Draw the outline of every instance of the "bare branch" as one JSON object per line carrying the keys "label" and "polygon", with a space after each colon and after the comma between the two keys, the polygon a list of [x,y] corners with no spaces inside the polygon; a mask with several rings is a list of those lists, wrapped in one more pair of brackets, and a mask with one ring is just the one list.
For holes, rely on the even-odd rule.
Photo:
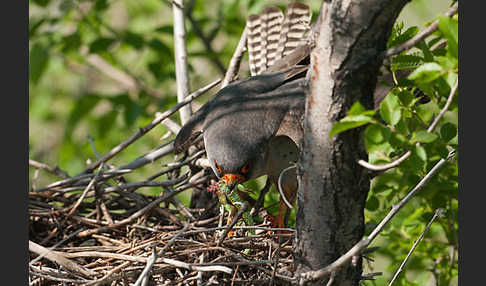
{"label": "bare branch", "polygon": [[[385,52],[385,57],[389,57],[400,53],[405,50],[409,49],[434,32],[438,29],[438,20],[436,20],[430,25],[425,29],[420,32],[415,36],[402,44],[396,47],[389,49]],[[450,17],[451,17],[457,13],[458,7],[458,2],[457,2],[445,13],[445,16]]]}
{"label": "bare branch", "polygon": [[230,64],[221,85],[221,88],[223,88],[234,80],[235,80],[236,76],[237,76],[241,61],[245,51],[246,51],[246,45],[248,30],[248,29],[245,25],[245,27],[244,31],[243,31],[236,49],[235,50],[232,57],[230,61]]}
{"label": "bare branch", "polygon": [[65,179],[70,178],[70,176],[64,171],[58,168],[58,166],[57,166],[53,168],[49,166],[46,164],[30,159],[29,160],[29,165],[33,166],[33,167],[47,171],[51,173],[59,176]]}
{"label": "bare branch", "polygon": [[64,269],[77,275],[80,275],[86,278],[91,277],[97,274],[93,271],[83,267],[68,259],[62,255],[48,249],[36,243],[29,240],[29,251],[33,252],[39,255],[43,255],[47,259],[61,265]]}
{"label": "bare branch", "polygon": [[146,277],[151,269],[157,258],[156,247],[157,246],[153,246],[153,250],[152,254],[147,261],[147,263],[145,267],[140,275],[136,281],[134,285],[135,286],[140,286],[142,282],[142,280],[146,279]]}
{"label": "bare branch", "polygon": [[142,83],[134,77],[127,73],[115,67],[109,63],[97,54],[86,54],[86,59],[88,63],[99,71],[113,80],[119,83],[126,89],[133,92],[138,92],[141,90],[145,91],[147,94],[155,98],[162,98],[163,94],[154,89],[147,86]]}
{"label": "bare branch", "polygon": [[248,209],[249,205],[249,204],[246,200],[238,211],[236,215],[232,218],[231,224],[226,227],[220,238],[217,243],[217,246],[219,246],[223,243],[229,232],[235,225],[244,212]]}
{"label": "bare branch", "polygon": [[165,119],[167,118],[184,106],[188,104],[193,100],[215,86],[221,81],[219,79],[215,81],[185,97],[184,100],[175,105],[171,108],[160,114],[151,122],[142,128],[141,128],[133,135],[115,147],[100,159],[93,163],[84,170],[82,174],[90,172],[97,167],[103,162],[107,161],[123,150],[152,129]]}
{"label": "bare branch", "polygon": [[281,180],[283,176],[284,173],[291,169],[296,168],[297,168],[297,165],[295,164],[293,165],[288,167],[281,171],[278,178],[278,190],[280,194],[281,199],[282,199],[289,209],[293,209],[293,208],[292,204],[288,201],[283,191],[282,185],[281,184]]}
{"label": "bare branch", "polygon": [[[200,25],[194,18],[192,14],[195,2],[195,0],[191,0],[186,11],[186,15],[191,24],[192,29],[193,28],[194,32],[201,40],[207,52],[208,52],[212,55],[216,54],[215,53],[211,43],[211,39],[206,36],[202,30],[201,31]],[[216,67],[217,67],[221,74],[225,74],[225,68],[221,61],[220,62],[219,58],[213,56],[209,56],[209,60],[214,63]]]}
{"label": "bare branch", "polygon": [[[183,102],[185,98],[189,95],[190,90],[189,86],[189,82],[186,41],[186,31],[184,19],[184,7],[183,0],[172,0],[173,7],[174,47],[176,73],[177,95],[178,102]],[[180,109],[181,122],[183,126],[190,118],[192,113],[191,106],[189,105]]]}
{"label": "bare branch", "polygon": [[430,221],[428,223],[423,231],[415,242],[405,258],[398,268],[388,286],[391,286],[397,278],[398,276],[402,271],[404,266],[408,260],[414,250],[418,245],[423,238],[425,234],[428,230],[433,222],[435,220],[442,210],[441,209],[437,209],[434,214]]}

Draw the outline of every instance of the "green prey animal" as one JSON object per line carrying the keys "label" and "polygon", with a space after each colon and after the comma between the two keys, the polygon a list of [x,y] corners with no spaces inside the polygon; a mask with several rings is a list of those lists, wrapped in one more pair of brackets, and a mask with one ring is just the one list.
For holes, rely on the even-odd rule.
{"label": "green prey animal", "polygon": [[[227,224],[228,226],[231,222],[231,219],[235,216],[238,210],[240,210],[243,205],[244,201],[253,200],[248,195],[238,189],[238,185],[232,188],[223,178],[221,180],[212,185],[208,186],[208,191],[217,194],[220,203],[229,213]],[[248,208],[242,215],[244,221],[247,226],[251,226],[255,224],[254,218],[250,215],[250,209]],[[227,236],[231,236],[235,233],[232,230]],[[250,234],[254,234],[254,230],[250,230]]]}

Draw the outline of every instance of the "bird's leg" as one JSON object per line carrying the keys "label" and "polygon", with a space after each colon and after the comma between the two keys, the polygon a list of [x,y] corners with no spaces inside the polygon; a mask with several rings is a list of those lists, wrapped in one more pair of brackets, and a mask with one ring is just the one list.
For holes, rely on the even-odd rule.
{"label": "bird's leg", "polygon": [[[225,204],[225,206],[226,209],[229,213],[227,219],[226,226],[229,226],[231,223],[233,217],[235,216],[237,209],[235,206],[229,203]],[[228,233],[228,235],[226,236],[230,237],[234,236],[234,231],[232,228]]]}
{"label": "bird's leg", "polygon": [[[280,207],[278,215],[275,217],[270,217],[270,220],[272,224],[272,227],[279,228],[284,228],[286,227],[286,223],[288,216],[288,214],[290,210],[282,197],[280,199]],[[284,185],[282,187],[282,193],[285,197],[288,202],[292,205],[294,205],[296,198],[297,188],[294,188]],[[287,233],[284,231],[277,231],[277,233]]]}

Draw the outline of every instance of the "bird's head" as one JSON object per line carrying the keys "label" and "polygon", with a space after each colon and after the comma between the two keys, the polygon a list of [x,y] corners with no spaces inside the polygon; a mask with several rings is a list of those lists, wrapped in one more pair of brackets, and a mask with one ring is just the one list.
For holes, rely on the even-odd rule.
{"label": "bird's head", "polygon": [[246,181],[260,176],[264,174],[265,159],[266,153],[264,140],[254,135],[250,136],[243,134],[234,134],[238,133],[236,129],[225,132],[211,132],[211,130],[206,130],[204,137],[206,151],[208,159],[214,172],[221,182],[232,189],[237,185]]}

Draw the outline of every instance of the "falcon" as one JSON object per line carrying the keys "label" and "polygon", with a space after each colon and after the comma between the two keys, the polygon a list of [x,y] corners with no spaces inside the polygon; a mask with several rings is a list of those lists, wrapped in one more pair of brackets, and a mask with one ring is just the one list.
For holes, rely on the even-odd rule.
{"label": "falcon", "polygon": [[[184,152],[198,136],[202,133],[207,157],[216,176],[230,188],[251,179],[266,175],[277,188],[280,174],[299,159],[303,138],[303,117],[305,105],[305,72],[308,68],[308,64],[303,63],[310,52],[310,45],[305,37],[310,30],[311,11],[307,5],[297,2],[288,4],[284,15],[280,8],[273,6],[266,6],[259,15],[249,15],[247,19],[248,34],[247,43],[251,77],[233,82],[222,89],[197,111],[178,133],[174,143],[176,153]],[[295,168],[282,173],[280,184],[282,193],[291,204],[295,203],[298,184]],[[287,207],[281,196],[279,213],[273,223],[276,227],[284,227],[284,217]]]}
{"label": "falcon", "polygon": [[[296,2],[287,5],[285,15],[275,6],[266,6],[259,15],[249,15],[247,19],[248,36],[247,44],[251,77],[233,82],[222,89],[195,113],[181,129],[175,139],[174,146],[176,153],[184,152],[199,135],[203,135],[205,150],[212,169],[216,175],[225,186],[233,188],[238,184],[267,174],[271,182],[281,191],[280,210],[273,223],[277,227],[284,227],[284,217],[288,208],[285,199],[291,204],[295,203],[298,184],[295,168],[289,168],[299,159],[303,141],[303,119],[305,107],[306,74],[309,64],[309,56],[313,47],[310,23],[312,14],[308,6],[302,3]],[[374,91],[374,100],[375,110],[393,87],[393,77],[390,72],[382,76],[379,84]]]}

